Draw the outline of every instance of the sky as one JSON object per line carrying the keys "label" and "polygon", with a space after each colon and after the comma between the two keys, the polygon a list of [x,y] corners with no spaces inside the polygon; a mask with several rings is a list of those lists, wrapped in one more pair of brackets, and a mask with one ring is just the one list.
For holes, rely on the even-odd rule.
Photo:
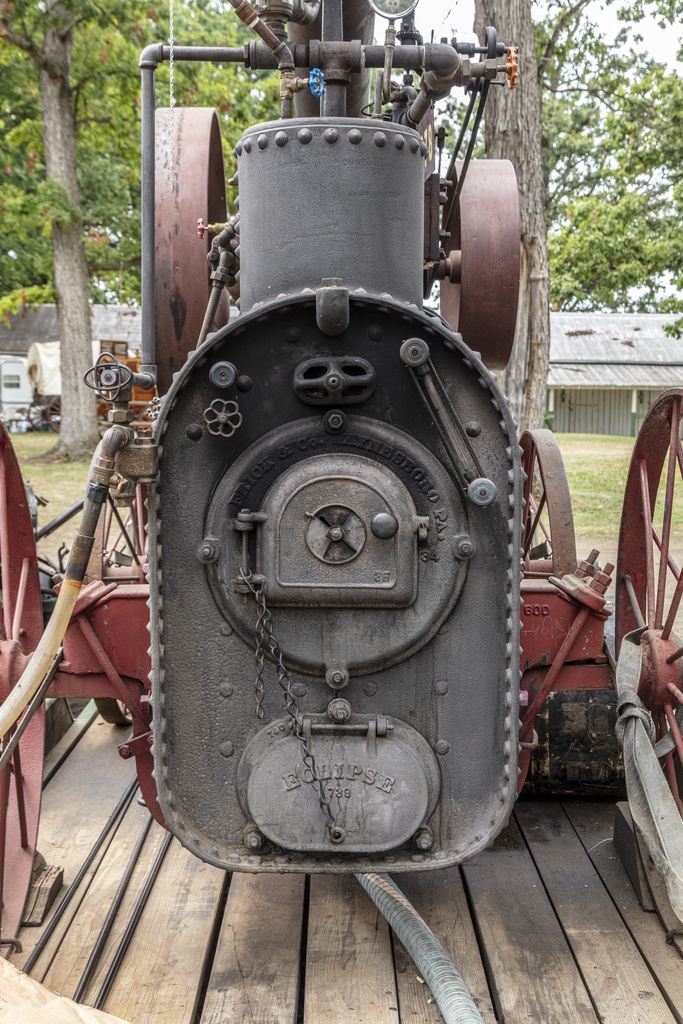
{"label": "sky", "polygon": [[[474,16],[474,0],[420,0],[416,12],[416,23],[426,42],[430,40],[433,30],[435,42],[444,36],[450,38],[453,34],[464,40],[474,38],[472,32]],[[646,19],[637,27],[644,40],[644,44],[651,54],[667,64],[674,66],[683,28],[661,30],[653,19]],[[618,2],[608,5],[602,0],[593,0],[586,9],[602,29],[607,38],[613,38],[621,25],[617,18]],[[544,5],[541,1],[534,5],[540,16]],[[378,35],[383,30],[378,28]],[[376,18],[378,24],[382,19]]]}

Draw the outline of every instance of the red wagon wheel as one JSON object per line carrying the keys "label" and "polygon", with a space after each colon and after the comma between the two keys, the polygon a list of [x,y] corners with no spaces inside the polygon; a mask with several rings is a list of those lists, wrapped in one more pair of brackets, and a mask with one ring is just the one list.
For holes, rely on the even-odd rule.
{"label": "red wagon wheel", "polygon": [[[34,536],[28,500],[17,461],[7,433],[0,423],[0,571],[2,595],[2,614],[0,622],[0,701],[4,701],[17,681],[40,639],[43,629],[41,597]],[[41,797],[45,723],[44,712],[41,707],[33,716],[7,766],[0,775],[0,891],[2,898],[0,913],[2,944],[15,937],[20,926],[24,903],[30,885],[37,837]],[[2,738],[4,747],[10,736]]]}
{"label": "red wagon wheel", "polygon": [[677,619],[683,593],[683,560],[677,550],[683,551],[683,449],[680,438],[683,403],[683,389],[671,389],[659,397],[646,416],[637,438],[628,473],[619,539],[617,570],[616,619],[617,657],[624,634],[641,629],[640,643],[643,653],[638,695],[653,717],[658,741],[669,740],[657,748],[668,747],[661,759],[669,785],[680,810],[681,802],[676,766],[683,766],[682,706],[683,632]]}
{"label": "red wagon wheel", "polygon": [[525,474],[522,537],[524,576],[533,577],[553,575],[559,577],[575,571],[577,565],[575,536],[571,501],[561,453],[554,435],[548,428],[523,432],[520,441],[522,452],[522,467]]}

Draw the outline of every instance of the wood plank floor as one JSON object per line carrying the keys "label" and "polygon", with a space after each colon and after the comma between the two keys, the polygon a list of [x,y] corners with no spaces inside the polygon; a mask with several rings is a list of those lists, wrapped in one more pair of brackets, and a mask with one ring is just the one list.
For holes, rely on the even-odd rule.
{"label": "wood plank floor", "polygon": [[[139,1024],[437,1024],[442,1018],[418,970],[354,878],[341,876],[265,876],[224,873],[195,859],[174,840],[168,844],[135,795],[118,816],[30,974],[61,995],[73,996],[80,984],[83,1000]],[[683,962],[676,948],[667,944],[656,914],[642,910],[611,843],[614,807],[608,802],[522,800],[512,821],[493,847],[462,867],[420,875],[397,875],[395,880],[427,921],[463,975],[486,1024],[675,1024],[683,1024]],[[132,766],[117,756],[122,732],[98,719],[80,728],[78,742],[50,776],[44,792],[39,847],[49,863],[62,865],[66,892],[133,776]],[[80,982],[127,867],[130,877],[100,955],[85,984]],[[24,965],[49,920],[40,928],[22,928],[23,953],[11,956],[16,966]],[[133,935],[116,973],[109,972],[126,930]],[[143,907],[138,904],[154,864],[157,874]],[[129,922],[141,910],[134,929]]]}

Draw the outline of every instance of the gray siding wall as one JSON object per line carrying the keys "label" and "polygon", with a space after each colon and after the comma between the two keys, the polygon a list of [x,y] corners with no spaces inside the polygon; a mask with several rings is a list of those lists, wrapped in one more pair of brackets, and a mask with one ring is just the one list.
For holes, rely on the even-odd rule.
{"label": "gray siding wall", "polygon": [[568,389],[555,388],[553,428],[556,432],[604,434],[631,436],[637,431],[643,418],[654,401],[662,392],[658,390],[642,389],[637,392],[637,412],[634,432],[631,408],[632,389]]}

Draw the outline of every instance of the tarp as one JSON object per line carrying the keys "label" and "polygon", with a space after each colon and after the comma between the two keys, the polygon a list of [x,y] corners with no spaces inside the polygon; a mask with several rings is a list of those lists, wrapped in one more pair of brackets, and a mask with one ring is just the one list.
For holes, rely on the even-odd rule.
{"label": "tarp", "polygon": [[[34,395],[51,396],[61,395],[62,388],[60,366],[60,342],[55,342],[32,343],[27,354],[28,361],[27,371]],[[100,354],[101,344],[100,340],[94,340],[92,343],[93,365]]]}
{"label": "tarp", "polygon": [[127,1024],[121,1018],[76,1003],[65,997],[57,996],[41,984],[22,973],[6,960],[0,958],[0,1024]]}

